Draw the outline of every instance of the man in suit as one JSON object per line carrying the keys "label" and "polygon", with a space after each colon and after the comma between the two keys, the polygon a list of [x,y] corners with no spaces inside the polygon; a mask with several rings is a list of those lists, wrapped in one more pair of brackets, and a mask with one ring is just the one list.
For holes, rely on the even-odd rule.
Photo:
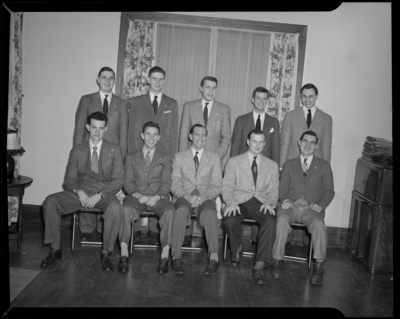
{"label": "man in suit", "polygon": [[261,285],[265,284],[266,280],[263,269],[268,268],[272,258],[272,248],[275,240],[276,228],[276,218],[274,209],[278,199],[278,193],[279,175],[277,163],[262,155],[262,151],[265,145],[266,140],[264,131],[254,129],[249,132],[247,142],[249,146],[248,152],[231,158],[228,161],[225,168],[222,189],[222,194],[226,207],[224,214],[225,218],[224,222],[230,243],[230,249],[232,253],[231,262],[232,266],[236,267],[240,264],[243,252],[242,247],[242,229],[241,224],[246,217],[252,218],[260,225],[260,229],[258,237],[258,246],[255,261],[255,265],[252,271],[255,283]]}
{"label": "man in suit", "polygon": [[[214,99],[217,90],[218,82],[215,77],[207,76],[201,80],[199,90],[203,97],[197,100],[186,102],[183,107],[182,113],[180,133],[179,144],[179,150],[180,152],[190,148],[188,137],[190,128],[195,124],[201,124],[206,127],[208,134],[205,148],[218,154],[222,161],[228,152],[231,141],[230,107],[219,102]],[[189,237],[192,233],[193,226],[192,223],[186,232],[185,244],[191,243]]]}
{"label": "man in suit", "polygon": [[51,244],[50,254],[42,261],[41,267],[46,268],[62,258],[62,250],[60,244],[60,230],[61,216],[72,213],[83,208],[97,208],[104,212],[102,216],[104,220],[103,249],[101,255],[102,268],[109,273],[113,268],[111,257],[122,220],[122,208],[115,194],[122,188],[124,175],[123,157],[121,147],[102,138],[107,130],[107,116],[101,112],[94,112],[88,116],[86,127],[90,135],[89,141],[84,142],[76,146],[71,150],[63,186],[65,190],[48,196],[43,204],[45,225],[45,244]]}
{"label": "man in suit", "polygon": [[173,162],[172,182],[171,191],[177,199],[175,203],[175,214],[172,233],[172,271],[176,274],[183,274],[184,272],[181,261],[181,248],[183,243],[186,227],[191,224],[191,216],[197,207],[197,213],[201,224],[204,228],[208,247],[209,259],[203,274],[209,276],[217,273],[219,264],[218,259],[218,224],[215,200],[221,193],[222,178],[221,161],[219,155],[205,148],[206,143],[208,137],[206,127],[201,124],[194,124],[190,130],[189,137],[191,141],[192,147],[184,151],[175,154]]}
{"label": "man in suit", "polygon": [[[115,84],[115,74],[112,68],[106,67],[102,67],[98,74],[97,83],[99,86],[99,91],[94,93],[82,96],[77,108],[75,118],[75,125],[73,139],[73,147],[89,139],[89,135],[86,129],[86,119],[91,113],[99,111],[104,113],[108,118],[107,130],[104,134],[104,139],[121,147],[123,159],[125,158],[127,151],[128,110],[126,101],[113,94],[112,90]],[[88,213],[81,213],[79,227],[81,232],[81,236],[84,241],[90,240],[97,220],[97,232],[101,234],[103,230],[101,216]]]}
{"label": "man in suit", "polygon": [[[157,145],[158,150],[173,157],[177,150],[178,140],[179,118],[179,114],[177,101],[165,95],[162,91],[165,81],[166,72],[160,67],[156,66],[150,69],[148,77],[149,89],[149,93],[133,98],[129,113],[128,140],[128,152],[131,153],[142,149],[143,143],[141,136],[143,124],[147,122],[152,121],[158,124],[160,128],[160,139]],[[149,218],[149,231],[150,243],[155,244],[159,244],[159,235],[158,222],[156,218]],[[141,223],[141,218],[135,225],[134,238],[140,237]]]}
{"label": "man in suit", "polygon": [[151,121],[144,124],[141,135],[144,142],[143,148],[127,155],[125,166],[125,184],[124,188],[128,196],[125,198],[123,206],[123,221],[119,237],[121,245],[121,257],[118,267],[118,271],[127,272],[129,263],[127,243],[128,243],[131,235],[131,224],[137,220],[143,211],[149,211],[153,212],[158,216],[161,229],[161,240],[162,254],[157,269],[158,273],[168,273],[168,256],[171,243],[171,229],[173,220],[174,206],[169,199],[169,191],[172,183],[171,176],[172,161],[169,155],[160,151],[156,146],[160,138],[160,126],[156,123]]}
{"label": "man in suit", "polygon": [[[278,120],[265,112],[265,109],[268,103],[269,91],[263,87],[257,87],[253,92],[251,101],[253,105],[253,111],[247,114],[238,117],[236,120],[232,136],[232,143],[230,153],[230,158],[240,154],[246,153],[248,149],[247,140],[248,134],[251,130],[256,129],[264,131],[266,138],[266,142],[262,152],[263,155],[279,164],[280,135],[279,131],[280,129]],[[258,235],[258,225],[252,225],[252,241],[256,243]]]}
{"label": "man in suit", "polygon": [[332,200],[335,194],[334,190],[332,170],[329,162],[314,155],[314,153],[318,147],[318,137],[316,133],[312,131],[307,131],[302,134],[298,143],[300,150],[300,156],[296,158],[286,161],[283,167],[280,180],[279,191],[279,195],[282,205],[278,208],[277,219],[277,229],[276,240],[273,249],[273,259],[271,269],[271,275],[276,279],[282,278],[282,265],[284,257],[286,239],[291,230],[290,224],[294,222],[304,223],[311,234],[315,262],[312,276],[309,284],[318,285],[322,283],[324,272],[324,260],[326,255],[327,239],[327,229],[324,222],[325,210]]}

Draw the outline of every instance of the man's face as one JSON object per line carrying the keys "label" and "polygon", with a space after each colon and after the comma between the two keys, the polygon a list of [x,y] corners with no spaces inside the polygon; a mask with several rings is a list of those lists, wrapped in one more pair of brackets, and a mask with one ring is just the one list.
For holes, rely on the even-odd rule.
{"label": "man's face", "polygon": [[148,82],[150,86],[150,90],[153,94],[157,95],[162,92],[162,89],[165,83],[165,79],[163,74],[158,72],[153,72],[148,79]]}
{"label": "man's face", "polygon": [[202,127],[195,127],[192,134],[189,134],[189,137],[192,142],[192,145],[195,150],[200,151],[204,146],[206,142],[207,138],[207,133],[206,128]]}
{"label": "man's face", "polygon": [[268,102],[268,93],[264,92],[256,92],[255,95],[255,97],[251,99],[252,102],[254,106],[254,110],[258,113],[262,113],[265,112],[265,108]]}
{"label": "man's face", "polygon": [[255,156],[256,156],[260,155],[266,143],[264,134],[251,134],[250,139],[247,140],[247,145],[248,143],[250,153]]}
{"label": "man's face", "polygon": [[93,142],[100,142],[103,137],[104,134],[107,129],[105,122],[106,121],[101,121],[93,119],[91,119],[90,125],[86,123],[86,127],[90,134],[90,138],[92,141]]}
{"label": "man's face", "polygon": [[318,145],[316,141],[316,137],[311,135],[306,135],[308,134],[304,135],[302,140],[299,140],[300,152],[304,157],[308,157],[312,155],[316,149],[317,149]]}
{"label": "man's face", "polygon": [[101,91],[106,94],[111,94],[112,92],[112,90],[115,84],[115,77],[113,72],[109,71],[103,71],[100,75],[97,80]]}
{"label": "man's face", "polygon": [[146,127],[145,132],[141,134],[142,140],[143,138],[145,144],[148,149],[152,150],[156,145],[160,138],[160,135],[158,129],[154,127]]}
{"label": "man's face", "polygon": [[310,108],[314,107],[317,99],[318,99],[319,95],[316,95],[314,89],[304,89],[301,94],[301,99],[302,103],[306,108]]}
{"label": "man's face", "polygon": [[200,87],[200,91],[204,100],[210,102],[214,99],[216,93],[217,87],[217,83],[214,82],[209,80],[205,80],[203,84],[204,85]]}

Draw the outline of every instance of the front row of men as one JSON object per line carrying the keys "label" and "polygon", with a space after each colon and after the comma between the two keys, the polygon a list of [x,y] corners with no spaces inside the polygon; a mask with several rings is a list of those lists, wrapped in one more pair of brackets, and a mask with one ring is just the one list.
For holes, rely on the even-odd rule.
{"label": "front row of men", "polygon": [[[207,138],[206,126],[199,124],[192,125],[189,135],[192,147],[176,154],[173,161],[170,156],[158,150],[156,145],[160,138],[160,129],[157,123],[149,122],[144,124],[141,136],[144,141],[143,148],[126,156],[124,171],[121,147],[101,139],[107,128],[107,117],[101,111],[88,115],[86,127],[90,134],[89,140],[73,148],[70,154],[64,185],[64,191],[48,196],[44,203],[45,231],[45,244],[51,244],[50,254],[43,260],[41,266],[46,268],[62,258],[60,242],[60,224],[62,215],[72,213],[82,208],[99,208],[103,213],[104,225],[101,261],[103,269],[108,272],[112,270],[111,254],[118,236],[121,247],[121,255],[118,265],[118,271],[127,272],[129,262],[128,245],[133,225],[143,211],[152,211],[159,217],[161,249],[161,256],[157,268],[157,273],[168,273],[170,251],[172,256],[171,267],[175,274],[184,274],[181,249],[184,239],[186,227],[191,224],[191,215],[196,214],[205,230],[209,257],[203,274],[212,275],[218,272],[218,226],[215,200],[221,193],[226,206],[224,213],[224,226],[229,238],[232,266],[236,267],[240,264],[243,252],[241,224],[245,218],[253,218],[260,226],[256,258],[252,274],[255,284],[266,284],[264,269],[271,267],[271,275],[276,279],[282,278],[282,264],[287,235],[291,232],[290,223],[297,222],[305,224],[311,234],[316,262],[310,284],[322,284],[327,242],[327,231],[324,221],[324,211],[334,197],[332,170],[328,162],[313,155],[318,146],[318,137],[312,130],[303,133],[299,141],[300,157],[288,161],[284,164],[280,180],[277,163],[261,154],[266,142],[264,132],[256,129],[249,133],[247,141],[249,148],[248,152],[228,159],[222,179],[221,159],[218,155],[204,148]],[[115,195],[123,186],[127,195],[122,207]],[[170,201],[169,192],[175,197]],[[283,203],[278,205],[278,198]]]}

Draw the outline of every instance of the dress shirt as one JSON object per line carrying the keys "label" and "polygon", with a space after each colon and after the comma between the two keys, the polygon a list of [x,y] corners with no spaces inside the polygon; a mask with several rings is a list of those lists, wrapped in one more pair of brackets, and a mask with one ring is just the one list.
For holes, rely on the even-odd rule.
{"label": "dress shirt", "polygon": [[257,156],[256,161],[258,168],[260,164],[260,158],[261,154],[257,155],[254,155],[249,152],[251,151],[247,151],[249,159],[250,164],[250,168],[252,165],[254,160],[254,156]]}
{"label": "dress shirt", "polygon": [[208,109],[208,120],[209,118],[209,117],[211,110],[214,100],[210,101],[210,102],[203,99],[202,100],[202,109],[204,114],[204,112],[205,104],[208,103],[207,107]]}
{"label": "dress shirt", "polygon": [[265,117],[265,112],[264,112],[261,114],[256,113],[253,109],[254,126],[255,127],[256,127],[257,119],[258,119],[258,115],[260,115],[261,126],[261,130],[263,130],[264,123]]}
{"label": "dress shirt", "polygon": [[97,147],[96,151],[98,155],[98,159],[100,160],[100,152],[102,144],[102,140],[96,145],[93,144],[90,140],[89,138],[90,148],[90,152],[91,158],[92,160],[93,148],[95,146]]}
{"label": "dress shirt", "polygon": [[[311,155],[311,156],[307,158],[307,163],[308,169],[310,169],[310,165],[312,161],[313,157],[313,155]],[[305,156],[304,158],[301,154],[300,157],[301,163],[301,167],[303,167]]]}
{"label": "dress shirt", "polygon": [[153,158],[155,151],[156,148],[154,148],[151,150],[149,149],[144,145],[142,149],[142,151],[145,159],[149,150],[150,152],[150,154],[149,154],[151,162],[153,159]]}
{"label": "dress shirt", "polygon": [[204,150],[204,146],[200,151],[195,150],[192,146],[191,150],[192,148],[192,153],[193,157],[193,159],[196,154],[196,152],[198,152],[197,157],[198,155],[199,165],[200,163],[201,157]]}
{"label": "dress shirt", "polygon": [[[316,106],[315,106],[311,108],[310,107],[311,113],[311,118],[312,120],[314,116],[316,111]],[[308,108],[304,106],[303,107],[302,106],[303,110],[306,120],[307,120],[308,110]]]}
{"label": "dress shirt", "polygon": [[101,103],[103,107],[103,105],[105,97],[105,95],[108,95],[107,99],[109,107],[111,104],[112,93],[110,93],[106,94],[101,91],[99,91],[100,93]]}
{"label": "dress shirt", "polygon": [[[160,103],[162,98],[163,93],[161,91],[161,93],[156,96],[158,96],[157,100],[158,104],[158,108],[160,107]],[[154,94],[150,91],[149,90],[151,103],[153,103],[154,99],[154,98],[156,95]]]}

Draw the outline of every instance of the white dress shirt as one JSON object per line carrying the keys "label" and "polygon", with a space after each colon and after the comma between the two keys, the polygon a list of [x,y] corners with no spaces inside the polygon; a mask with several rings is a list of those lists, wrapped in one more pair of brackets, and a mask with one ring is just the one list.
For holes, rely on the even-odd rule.
{"label": "white dress shirt", "polygon": [[210,118],[209,117],[211,110],[214,100],[210,101],[210,102],[203,99],[202,100],[202,105],[203,115],[204,113],[205,104],[208,103],[207,107],[208,109],[208,117],[206,118]]}
{"label": "white dress shirt", "polygon": [[253,109],[254,126],[256,127],[257,120],[259,115],[260,115],[261,126],[261,130],[263,130],[264,123],[265,119],[265,112],[264,112],[261,114],[256,113]]}

